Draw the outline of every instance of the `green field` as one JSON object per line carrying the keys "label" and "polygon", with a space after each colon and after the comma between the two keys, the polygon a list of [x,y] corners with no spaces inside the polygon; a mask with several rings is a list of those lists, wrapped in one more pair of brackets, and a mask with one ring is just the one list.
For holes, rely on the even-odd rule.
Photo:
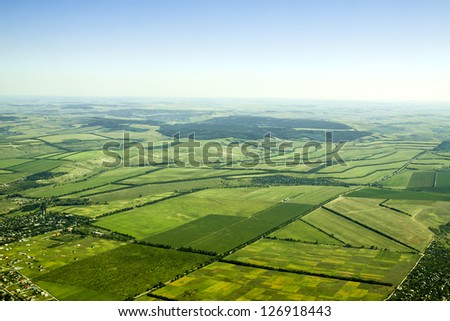
{"label": "green field", "polygon": [[437,172],[437,176],[436,185],[438,187],[450,187],[450,171],[446,171],[448,172]]}
{"label": "green field", "polygon": [[114,187],[120,186],[123,188],[115,191],[112,190],[109,192],[99,188],[80,193],[80,195],[88,195],[92,201],[101,203],[108,202],[112,200],[128,200],[137,198],[141,195],[147,195],[177,191],[180,192],[187,192],[196,189],[201,189],[219,187],[221,186],[221,178],[213,178],[209,179],[182,182],[158,184],[152,184],[128,188],[127,185],[114,185]]}
{"label": "green field", "polygon": [[84,141],[93,140],[106,139],[96,135],[90,134],[57,134],[59,135],[42,136],[41,139],[47,142],[54,143],[58,143],[74,141]]}
{"label": "green field", "polygon": [[226,257],[225,260],[238,261],[264,267],[279,268],[308,273],[315,273],[332,277],[354,278],[359,280],[385,282],[398,285],[404,277],[412,268],[420,257],[418,254],[400,253],[388,251],[340,247],[336,246],[318,245],[276,240],[266,240],[258,241]]}
{"label": "green field", "polygon": [[144,240],[153,244],[162,244],[169,245],[173,247],[190,247],[192,243],[208,236],[214,233],[220,233],[220,231],[243,220],[243,218],[238,216],[214,215],[207,215],[207,216],[200,218],[164,232],[149,237]]}
{"label": "green field", "polygon": [[29,159],[23,158],[24,159],[16,158],[6,158],[4,159],[0,159],[0,168],[6,168],[14,166],[18,166],[18,165],[33,161],[33,159]]}
{"label": "green field", "polygon": [[7,168],[10,170],[27,173],[28,174],[33,174],[45,171],[49,171],[63,164],[64,162],[65,161],[55,160],[32,160],[34,161],[24,163],[17,165],[9,167]]}
{"label": "green field", "polygon": [[349,189],[345,187],[333,186],[297,186],[291,187],[292,191],[297,191],[301,194],[289,200],[289,202],[293,203],[306,204],[312,204],[316,205],[328,200],[333,197],[340,194],[347,192]]}
{"label": "green field", "polygon": [[137,295],[153,287],[159,283],[168,281],[183,273],[209,261],[210,257],[202,255],[139,245],[130,244],[74,263],[47,273],[37,278],[36,280],[73,286],[73,292],[64,294],[64,296],[75,295],[80,287],[99,292],[108,296],[118,296],[123,299]]}
{"label": "green field", "polygon": [[300,219],[278,230],[270,235],[271,236],[281,239],[288,239],[323,244],[339,245],[343,245],[344,243],[336,239],[305,222]]}
{"label": "green field", "polygon": [[205,168],[163,168],[163,169],[151,173],[128,179],[121,181],[125,184],[138,185],[153,183],[198,179],[203,179],[203,178],[224,176],[237,175],[242,175],[246,174],[255,173],[255,171],[235,170],[225,170]]}
{"label": "green field", "polygon": [[410,180],[410,178],[413,172],[408,170],[404,170],[400,172],[399,172],[383,182],[383,185],[392,188],[402,189],[406,189]]}
{"label": "green field", "polygon": [[366,198],[389,199],[393,199],[416,200],[427,200],[446,201],[450,201],[450,194],[446,194],[436,193],[421,191],[402,191],[385,189],[369,188],[364,188],[350,193],[346,196],[358,198]]}
{"label": "green field", "polygon": [[96,203],[87,205],[65,206],[53,206],[48,208],[48,210],[58,212],[62,212],[67,214],[71,214],[90,217],[96,217],[120,210],[132,208],[136,206],[141,206],[150,202],[153,202],[164,199],[171,196],[175,194],[174,192],[165,192],[167,193],[145,195],[141,195],[141,196],[131,200],[113,200],[106,202],[102,204]]}
{"label": "green field", "polygon": [[408,189],[413,189],[430,188],[434,187],[435,183],[436,172],[413,172],[407,186]]}
{"label": "green field", "polygon": [[302,301],[325,300],[381,300],[387,297],[390,291],[390,287],[357,282],[280,272],[225,263],[216,262],[175,281],[153,293],[171,299],[187,301],[188,300],[199,300],[214,301],[218,300],[229,301]]}
{"label": "green field", "polygon": [[304,220],[349,245],[357,247],[368,247],[366,248],[374,247],[380,249],[388,249],[392,251],[408,252],[412,250],[397,242],[391,240],[381,235],[330,212],[322,208],[320,208],[307,215],[303,218]]}
{"label": "green field", "polygon": [[[95,187],[109,184],[131,176],[139,175],[153,169],[151,168],[127,167],[123,167],[102,172],[94,176],[84,178],[83,180],[75,182],[70,182],[63,184],[40,187],[34,189],[26,190],[26,195],[34,197],[42,197],[66,195],[76,192],[93,189]],[[45,162],[49,160],[41,160]]]}
{"label": "green field", "polygon": [[[60,241],[54,237],[55,232],[42,235],[31,238],[25,242],[16,243],[8,245],[8,251],[3,253],[8,256],[11,261],[16,259],[20,261],[13,265],[25,275],[29,277],[36,277],[53,270],[83,259],[123,246],[125,243],[111,240],[88,237],[82,238],[76,235],[72,241]],[[2,260],[0,266],[5,267],[7,260]]]}
{"label": "green field", "polygon": [[411,215],[417,221],[428,227],[439,228],[439,226],[447,224],[450,220],[450,202],[434,201],[408,200],[390,200],[384,204],[389,206],[402,211]]}
{"label": "green field", "polygon": [[83,287],[77,286],[73,286],[66,284],[62,284],[51,282],[42,281],[38,281],[37,284],[51,294],[61,301],[117,301],[123,298],[119,295],[107,293],[94,289],[90,289]]}
{"label": "green field", "polygon": [[424,250],[432,240],[433,236],[432,232],[424,225],[418,222],[413,218],[407,215],[378,206],[379,201],[375,199],[345,198],[341,198],[326,205],[331,209],[347,217],[386,235],[391,237],[420,251]]}

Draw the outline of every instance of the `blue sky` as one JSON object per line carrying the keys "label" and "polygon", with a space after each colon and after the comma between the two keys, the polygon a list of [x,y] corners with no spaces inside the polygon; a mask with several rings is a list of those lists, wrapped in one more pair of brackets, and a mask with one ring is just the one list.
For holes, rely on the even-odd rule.
{"label": "blue sky", "polygon": [[0,95],[43,95],[195,97],[314,98],[325,99],[450,101],[450,1],[383,0],[359,1],[333,0],[261,1],[174,1],[170,0],[126,1],[0,1]]}

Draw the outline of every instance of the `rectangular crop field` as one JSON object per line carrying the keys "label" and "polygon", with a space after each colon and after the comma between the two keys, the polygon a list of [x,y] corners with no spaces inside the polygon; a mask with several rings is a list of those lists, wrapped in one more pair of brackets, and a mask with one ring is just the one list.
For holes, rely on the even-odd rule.
{"label": "rectangular crop field", "polygon": [[10,170],[32,174],[41,172],[45,171],[49,171],[63,164],[64,162],[65,161],[55,160],[49,160],[43,159],[41,160],[34,160],[30,162],[23,163],[18,165],[12,166],[8,168]]}
{"label": "rectangular crop field", "polygon": [[408,200],[390,200],[384,204],[407,213],[411,215],[417,221],[428,227],[439,228],[439,226],[447,224],[450,220],[450,202],[434,201]]}
{"label": "rectangular crop field", "polygon": [[422,251],[426,248],[433,238],[433,233],[425,226],[409,216],[398,212],[381,207],[376,204],[376,200],[353,198],[341,198],[328,204],[326,206],[347,217],[373,229],[387,235],[416,249]]}
{"label": "rectangular crop field", "polygon": [[121,182],[127,184],[134,184],[139,185],[153,183],[183,180],[199,179],[211,177],[227,176],[234,175],[255,173],[254,171],[236,170],[225,170],[221,169],[219,170],[207,168],[165,168],[151,173],[128,179]]}
{"label": "rectangular crop field", "polygon": [[437,172],[437,179],[436,186],[439,187],[450,187],[450,171],[445,171],[447,172]]}
{"label": "rectangular crop field", "polygon": [[413,171],[408,170],[404,170],[400,172],[399,172],[383,182],[383,186],[387,186],[393,188],[404,189],[407,187],[410,180],[411,174],[412,176]]}
{"label": "rectangular crop field", "polygon": [[[9,256],[10,261],[17,259],[18,261],[13,267],[20,269],[21,273],[29,277],[34,277],[72,263],[125,245],[125,243],[116,241],[91,237],[86,237],[82,238],[73,234],[73,240],[64,242],[54,237],[55,232],[51,232],[43,235],[32,237],[27,242],[13,243],[8,245],[9,251],[3,252]],[[6,265],[7,261],[2,260],[0,266]],[[39,271],[39,266],[41,266],[41,271]]]}
{"label": "rectangular crop field", "polygon": [[335,196],[346,192],[349,190],[347,187],[333,186],[294,186],[292,187],[287,187],[292,189],[292,191],[298,191],[299,195],[289,200],[290,203],[309,204],[316,205],[326,201],[331,198]]}
{"label": "rectangular crop field", "polygon": [[336,239],[314,227],[306,222],[299,219],[280,229],[270,235],[276,237],[280,239],[287,239],[298,240],[308,242],[324,244],[339,245],[343,245],[344,243]]}
{"label": "rectangular crop field", "polygon": [[[101,203],[108,202],[112,200],[127,200],[137,198],[141,195],[147,195],[157,193],[163,193],[176,191],[183,192],[189,191],[196,189],[219,187],[221,183],[221,178],[213,178],[211,179],[168,183],[162,184],[152,184],[125,188],[116,191],[112,190],[108,192],[98,188],[81,193],[79,195],[90,195],[91,193],[95,193],[95,195],[89,196],[92,201]],[[117,186],[128,187],[125,185],[117,185]]]}
{"label": "rectangular crop field", "polygon": [[146,238],[145,241],[155,244],[164,244],[179,248],[180,247],[190,247],[191,243],[199,240],[230,226],[242,221],[244,218],[237,216],[215,215],[208,215],[167,231]]}
{"label": "rectangular crop field", "polygon": [[268,199],[264,200],[264,195],[258,188],[248,188],[246,189],[213,189],[205,190],[173,198],[151,205],[138,208],[99,219],[97,225],[116,231],[132,235],[139,239],[143,239],[155,234],[160,233],[179,226],[210,214],[247,217],[254,213],[265,209],[276,204],[268,195]]}
{"label": "rectangular crop field", "polygon": [[388,251],[352,248],[334,246],[307,244],[287,241],[262,239],[226,257],[226,260],[238,261],[257,265],[319,274],[334,277],[354,278],[369,281],[387,282],[394,285],[399,284],[406,275],[413,267],[420,257],[418,254],[402,253]]}
{"label": "rectangular crop field", "polygon": [[[96,187],[109,184],[128,177],[139,175],[151,170],[151,168],[129,167],[125,167],[123,168],[111,169],[77,182],[70,182],[65,184],[54,186],[46,186],[28,190],[26,191],[27,195],[35,197],[45,197],[67,195],[73,193],[92,189]],[[49,160],[41,160],[45,162],[49,162]]]}
{"label": "rectangular crop field", "polygon": [[341,280],[273,271],[219,262],[216,262],[179,279],[153,293],[171,299],[187,301],[188,300],[214,300],[233,301],[237,300],[258,301],[291,301],[334,300],[382,300],[390,293],[391,287]]}
{"label": "rectangular crop field", "polygon": [[55,297],[61,301],[119,301],[123,298],[118,295],[103,292],[78,286],[73,286],[66,284],[62,284],[51,282],[42,281],[38,281],[37,284]]}
{"label": "rectangular crop field", "polygon": [[151,288],[161,282],[166,282],[187,271],[195,268],[209,261],[211,257],[197,254],[133,244],[130,244],[74,263],[47,273],[37,278],[38,281],[44,281],[77,287],[81,287],[100,292],[106,295],[116,295],[123,299],[137,295]]}
{"label": "rectangular crop field", "polygon": [[4,169],[9,167],[16,166],[32,161],[34,161],[34,159],[18,158],[7,158],[5,159],[0,159],[0,168],[2,168]]}
{"label": "rectangular crop field", "polygon": [[432,171],[421,171],[417,172],[413,172],[408,183],[407,188],[410,189],[430,188],[434,187],[435,182],[436,172]]}
{"label": "rectangular crop field", "polygon": [[302,218],[305,221],[333,236],[343,242],[356,247],[364,246],[365,247],[374,247],[380,249],[388,249],[393,251],[408,252],[412,250],[399,243],[389,239],[381,235],[348,220],[330,212],[322,208],[320,208]]}

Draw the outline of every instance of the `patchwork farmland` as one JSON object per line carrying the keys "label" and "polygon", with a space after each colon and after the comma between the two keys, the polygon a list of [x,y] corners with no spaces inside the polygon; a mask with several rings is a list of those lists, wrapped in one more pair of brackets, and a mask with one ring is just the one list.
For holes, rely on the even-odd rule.
{"label": "patchwork farmland", "polygon": [[[430,263],[445,257],[436,248],[447,248],[450,217],[450,152],[441,150],[442,140],[423,123],[420,131],[429,135],[419,138],[399,132],[382,133],[379,127],[337,115],[336,121],[306,120],[300,116],[251,116],[235,114],[231,110],[222,115],[209,110],[126,108],[97,104],[76,117],[63,106],[54,104],[50,123],[40,114],[31,114],[14,120],[16,130],[6,121],[0,132],[0,294],[4,300],[381,300],[404,295],[421,300],[427,292],[418,282],[423,276],[417,272],[433,268]],[[334,145],[342,138],[349,141],[340,152],[345,164],[296,163],[305,143],[322,140],[324,130],[334,131]],[[252,158],[236,152],[238,144],[249,141],[261,143],[266,132],[271,131],[274,140],[293,144],[281,154],[276,149],[248,146],[254,158],[273,161],[252,165]],[[178,155],[168,147],[189,142],[183,136],[195,131],[202,144],[214,139],[214,148],[194,150],[182,149]],[[102,146],[109,142],[121,144],[124,132],[132,133],[133,143],[129,150],[115,149],[113,154],[102,152]],[[194,166],[178,166],[180,162],[205,157],[204,151],[215,155],[211,161]],[[310,160],[325,160],[329,155],[326,148],[311,150]],[[109,162],[127,159],[128,166],[104,166]],[[150,153],[141,149],[149,140],[154,143]],[[176,143],[173,136],[180,130],[182,139]],[[447,122],[442,122],[441,130],[446,131]],[[408,119],[396,116],[408,126]],[[222,149],[223,155],[211,152]],[[320,120],[322,112],[313,116]]]}

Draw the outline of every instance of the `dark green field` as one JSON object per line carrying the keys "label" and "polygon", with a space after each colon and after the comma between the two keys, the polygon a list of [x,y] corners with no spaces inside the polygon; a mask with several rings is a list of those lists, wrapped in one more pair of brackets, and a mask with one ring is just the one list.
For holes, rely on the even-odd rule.
{"label": "dark green field", "polygon": [[106,294],[119,296],[123,299],[137,295],[153,287],[161,282],[165,282],[201,265],[211,260],[211,257],[203,255],[131,244],[94,256],[52,271],[36,279],[36,280],[68,285],[76,288],[81,287]]}
{"label": "dark green field", "polygon": [[162,233],[144,239],[144,241],[154,244],[160,244],[169,245],[175,247],[188,247],[193,243],[210,235],[216,233],[220,233],[220,231],[230,226],[234,225],[243,220],[243,217],[214,215],[208,215],[198,219]]}
{"label": "dark green field", "polygon": [[414,172],[411,177],[407,186],[408,189],[414,189],[431,188],[435,186],[436,174],[436,172]]}
{"label": "dark green field", "polygon": [[201,239],[197,241],[190,243],[190,247],[197,249],[219,253],[223,253],[254,239],[263,234],[268,232],[283,223],[298,216],[312,207],[311,205],[292,204],[286,203],[277,205],[267,210],[258,213],[248,218]]}

